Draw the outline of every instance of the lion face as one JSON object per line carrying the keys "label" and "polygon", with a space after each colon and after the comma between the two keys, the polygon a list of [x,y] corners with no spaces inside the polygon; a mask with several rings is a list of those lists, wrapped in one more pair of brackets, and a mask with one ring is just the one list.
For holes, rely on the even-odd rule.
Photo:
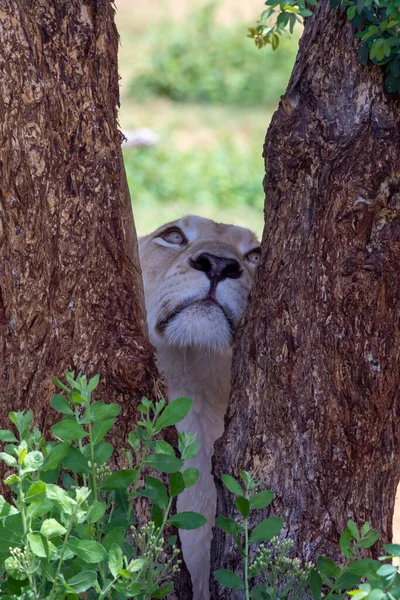
{"label": "lion face", "polygon": [[145,298],[150,337],[156,347],[169,346],[180,348],[196,348],[223,351],[230,347],[236,328],[245,308],[253,276],[260,257],[260,246],[255,235],[249,229],[217,223],[197,216],[189,216],[164,225],[151,234],[139,240],[139,250],[144,282]]}

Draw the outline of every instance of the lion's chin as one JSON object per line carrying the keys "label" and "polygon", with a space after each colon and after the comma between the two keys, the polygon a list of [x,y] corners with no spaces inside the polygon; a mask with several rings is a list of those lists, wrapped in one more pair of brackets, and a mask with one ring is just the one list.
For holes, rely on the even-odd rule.
{"label": "lion's chin", "polygon": [[185,308],[171,318],[166,325],[163,331],[164,340],[171,346],[182,348],[196,348],[218,352],[223,352],[230,348],[232,341],[232,326],[222,308],[218,305],[214,303],[199,302],[191,305]]}

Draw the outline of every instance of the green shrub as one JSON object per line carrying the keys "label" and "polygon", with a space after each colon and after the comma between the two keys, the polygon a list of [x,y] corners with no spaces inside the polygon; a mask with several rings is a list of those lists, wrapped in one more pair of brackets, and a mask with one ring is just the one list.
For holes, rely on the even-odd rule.
{"label": "green shrub", "polygon": [[[0,441],[7,442],[0,457],[14,472],[6,478],[5,484],[11,487],[13,498],[11,505],[0,495],[0,596],[6,600],[77,600],[84,597],[91,600],[106,600],[135,597],[139,600],[164,597],[173,591],[172,575],[179,569],[174,535],[165,540],[165,526],[169,524],[184,529],[197,529],[207,520],[199,513],[185,512],[170,516],[173,499],[198,481],[199,472],[192,467],[182,470],[185,462],[195,456],[199,448],[194,435],[178,433],[180,458],[167,442],[155,439],[163,429],[180,421],[188,414],[193,402],[185,397],[165,405],[164,400],[154,403],[144,398],[139,408],[142,415],[136,430],[128,435],[129,449],[124,452],[130,468],[111,472],[107,465],[114,448],[104,439],[120,410],[120,405],[92,402],[91,395],[98,383],[98,376],[87,382],[86,377],[66,372],[68,386],[54,380],[64,393],[55,395],[51,404],[64,418],[52,427],[52,433],[60,442],[45,442],[37,428],[32,429],[32,411],[9,413],[17,434],[8,430],[0,430]],[[134,516],[135,500],[139,496],[148,498],[152,505],[151,522],[137,529]],[[160,479],[148,475],[143,483],[143,470],[146,466],[168,475],[168,489]],[[131,530],[134,545],[129,543],[126,535]],[[61,476],[63,487],[55,484]]]}
{"label": "green shrub", "polygon": [[[225,569],[219,569],[213,574],[220,586],[235,590],[244,590],[246,600],[335,600],[344,600],[349,593],[358,600],[400,600],[400,575],[397,567],[389,564],[382,565],[379,561],[362,557],[364,550],[374,545],[379,538],[379,534],[367,522],[363,525],[360,532],[354,521],[348,520],[346,528],[340,538],[339,544],[343,559],[339,565],[326,556],[319,556],[315,567],[309,562],[302,566],[298,558],[289,558],[288,554],[294,544],[288,539],[283,540],[278,537],[284,525],[284,519],[276,517],[270,517],[263,520],[250,531],[250,523],[254,523],[254,515],[257,510],[265,510],[271,503],[275,494],[270,490],[257,491],[263,480],[256,482],[252,474],[245,471],[240,471],[240,481],[229,475],[222,475],[223,484],[234,496],[238,514],[236,519],[220,516],[216,517],[216,526],[224,532],[233,536],[238,551],[243,560],[243,567],[236,572]],[[389,555],[378,560],[392,559],[400,554],[400,545],[391,544],[384,547]],[[361,578],[367,578],[367,583],[360,584]],[[268,545],[258,544],[266,541]],[[350,591],[358,585],[358,589]]]}
{"label": "green shrub", "polygon": [[178,102],[214,103],[249,106],[265,104],[276,105],[280,95],[284,93],[294,62],[297,49],[296,40],[283,40],[279,53],[260,53],[246,36],[246,27],[224,27],[215,21],[215,3],[211,3],[192,12],[186,23],[168,22],[150,31],[146,46],[150,49],[147,66],[143,67],[142,72],[135,76],[130,85],[130,96],[140,99],[150,96],[166,97]]}
{"label": "green shrub", "polygon": [[180,211],[195,213],[204,212],[203,208],[212,207],[219,213],[217,220],[226,220],[224,209],[241,207],[244,215],[247,209],[253,209],[261,217],[264,198],[262,187],[263,172],[261,151],[258,156],[250,149],[239,149],[232,143],[222,142],[218,147],[209,149],[199,148],[183,152],[173,148],[167,148],[162,143],[156,147],[126,150],[124,154],[125,163],[135,217],[139,209],[157,218],[159,211],[170,207],[171,215],[164,213],[161,220],[176,219]]}

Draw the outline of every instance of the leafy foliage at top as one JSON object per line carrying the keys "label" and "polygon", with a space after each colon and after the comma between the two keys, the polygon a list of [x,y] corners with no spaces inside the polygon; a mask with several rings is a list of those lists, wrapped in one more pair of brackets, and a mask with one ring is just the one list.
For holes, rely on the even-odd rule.
{"label": "leafy foliage at top", "polygon": [[[368,60],[385,68],[385,87],[387,91],[400,93],[400,0],[331,0],[331,7],[345,11],[357,36],[360,40],[359,57],[361,64],[367,64]],[[308,6],[317,6],[317,0],[268,0],[264,3],[269,7],[262,14],[260,20],[256,26],[249,29],[249,37],[253,38],[259,48],[271,44],[274,50],[278,47],[280,36],[284,33],[287,25],[292,33],[296,21],[301,17],[307,17],[313,15]],[[270,26],[269,21],[272,16],[276,17],[275,23]]]}

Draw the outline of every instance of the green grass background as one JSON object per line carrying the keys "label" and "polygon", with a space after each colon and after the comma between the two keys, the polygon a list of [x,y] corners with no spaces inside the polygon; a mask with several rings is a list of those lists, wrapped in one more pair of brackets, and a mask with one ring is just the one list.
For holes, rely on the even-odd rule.
{"label": "green grass background", "polygon": [[263,225],[263,200],[262,181],[264,174],[262,147],[267,127],[281,95],[285,90],[296,55],[299,31],[292,39],[283,39],[276,53],[269,48],[258,51],[251,39],[246,37],[247,27],[254,25],[264,6],[261,0],[248,0],[244,6],[239,0],[189,3],[182,0],[116,0],[116,19],[121,41],[119,64],[121,79],[121,99],[120,126],[124,131],[147,126],[160,136],[159,144],[152,147],[127,149],[124,155],[138,235],[146,233],[165,222],[193,212],[216,220],[247,226],[261,234]]}

